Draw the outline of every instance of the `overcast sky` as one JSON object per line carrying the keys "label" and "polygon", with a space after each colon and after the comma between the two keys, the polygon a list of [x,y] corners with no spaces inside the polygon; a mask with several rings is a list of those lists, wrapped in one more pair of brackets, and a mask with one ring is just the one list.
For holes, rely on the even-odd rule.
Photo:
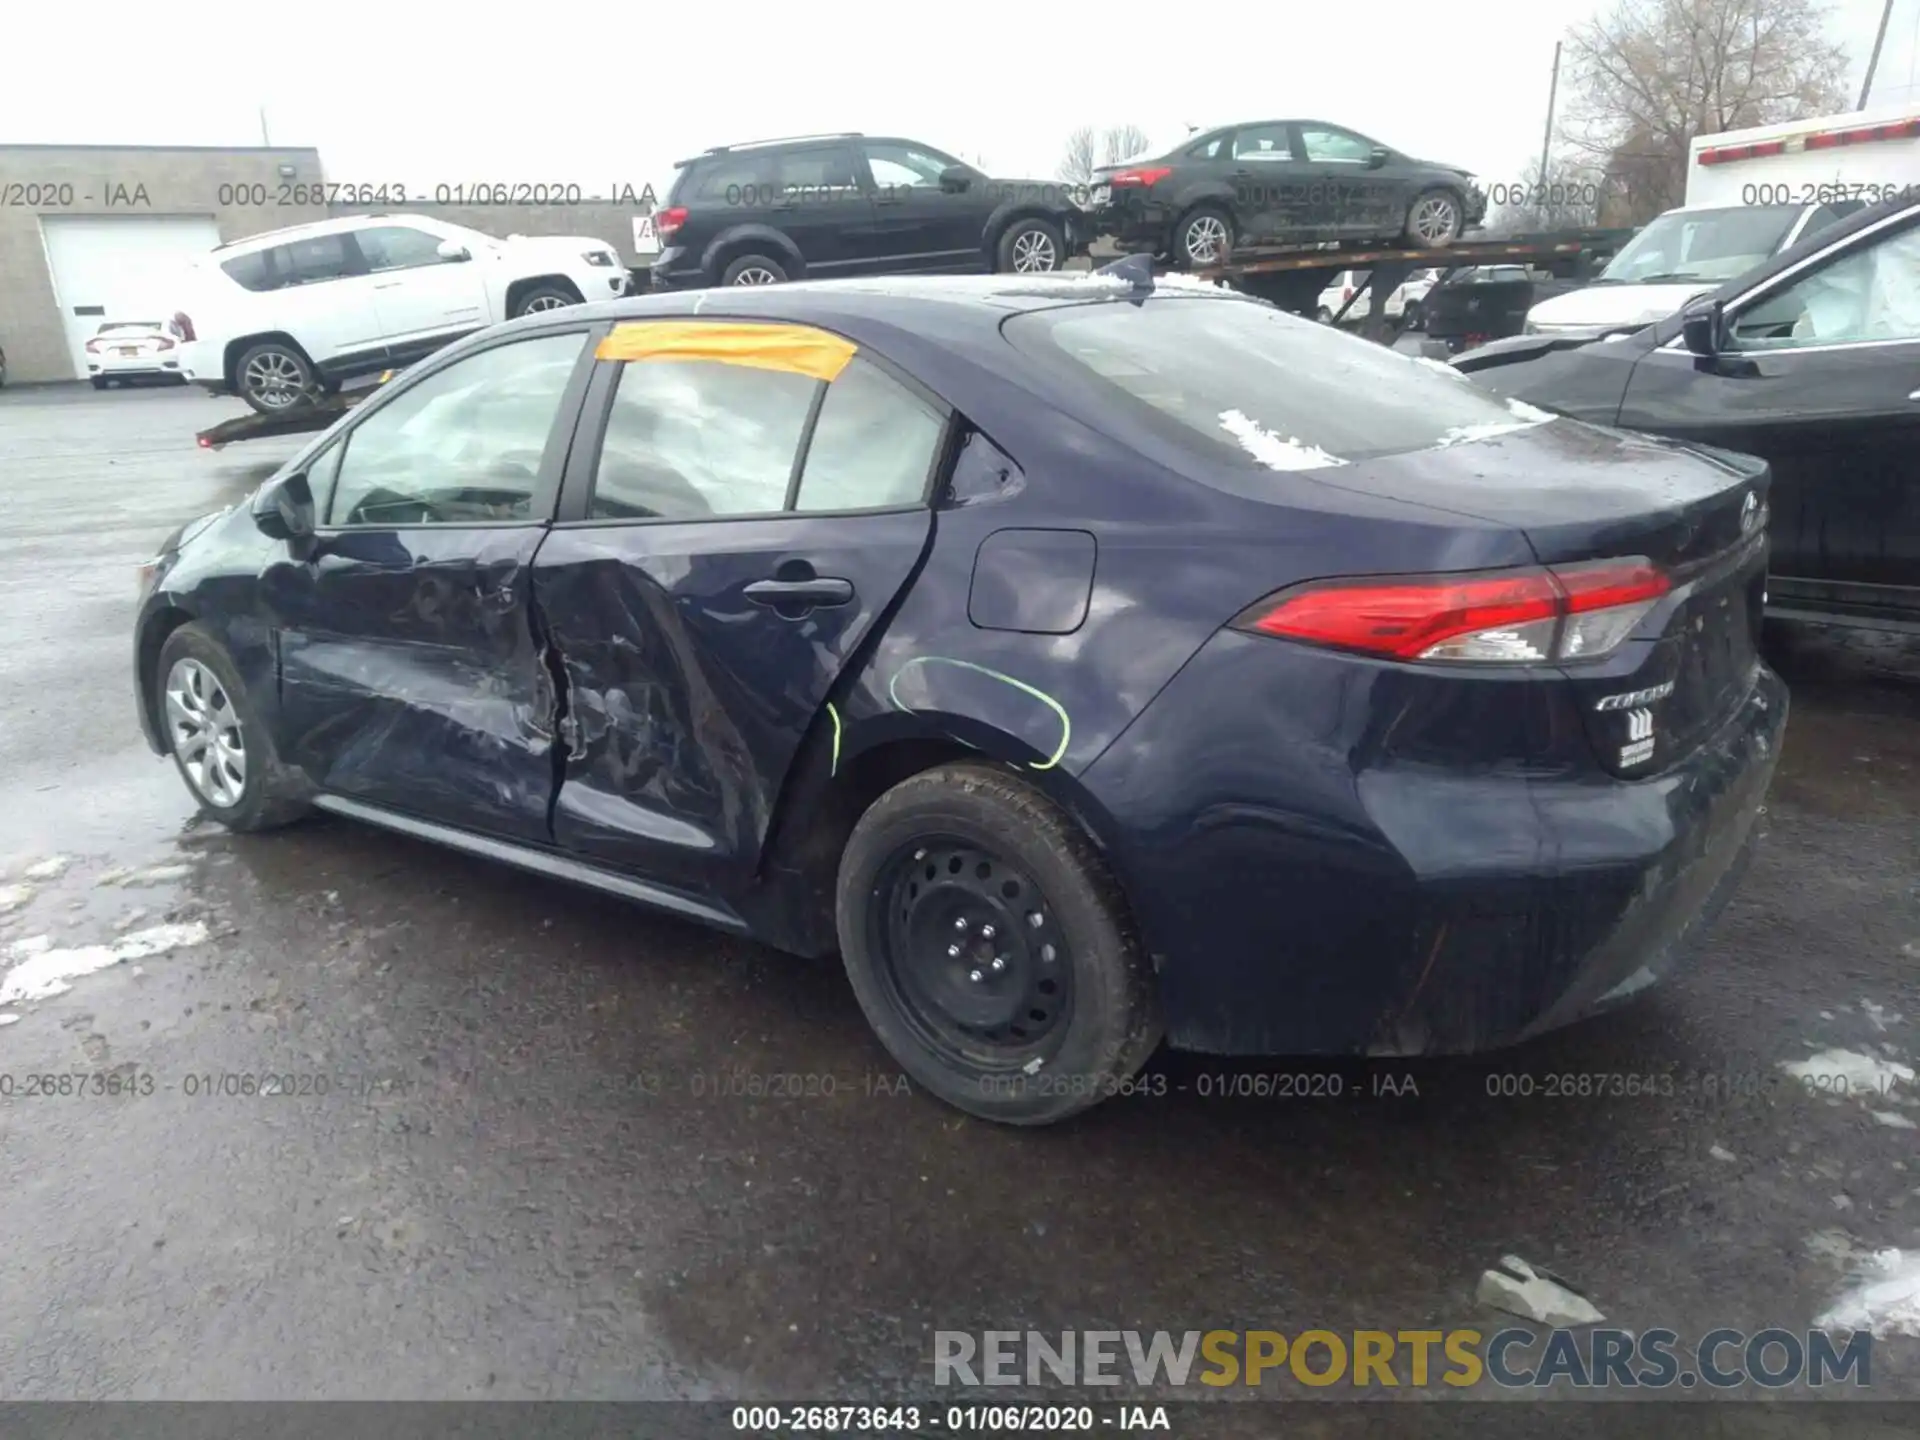
{"label": "overcast sky", "polygon": [[[668,183],[673,161],[714,144],[803,132],[853,130],[914,136],[1006,177],[1051,178],[1074,126],[1136,123],[1160,142],[1233,119],[1310,115],[1349,125],[1403,151],[1472,169],[1485,182],[1516,181],[1539,149],[1554,41],[1595,9],[1595,0],[1490,0],[1448,7],[1397,0],[1345,5],[995,6],[918,11],[904,1],[830,0],[802,11],[767,5],[554,8],[549,25],[536,5],[314,5],[216,10],[174,4],[41,4],[7,24],[22,51],[0,82],[0,143],[261,144],[260,105],[273,143],[317,146],[331,181],[404,183],[418,193],[438,182],[560,181],[605,194],[610,186]],[[1831,28],[1853,57],[1856,94],[1883,0],[1834,0]],[[1894,33],[1881,66],[1911,80],[1917,37]],[[1896,0],[1896,32],[1920,29],[1920,0]]]}

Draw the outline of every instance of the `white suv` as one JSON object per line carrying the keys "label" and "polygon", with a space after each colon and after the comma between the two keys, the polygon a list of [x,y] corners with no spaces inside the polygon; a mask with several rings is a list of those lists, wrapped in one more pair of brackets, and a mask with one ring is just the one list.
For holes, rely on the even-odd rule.
{"label": "white suv", "polygon": [[613,246],[585,237],[512,237],[503,241],[441,220],[415,215],[373,215],[317,222],[222,244],[193,266],[192,294],[185,309],[191,341],[180,356],[185,378],[216,393],[237,393],[259,412],[272,413],[338,387],[344,379],[410,363],[471,332],[530,312],[621,296],[629,290],[629,276]]}

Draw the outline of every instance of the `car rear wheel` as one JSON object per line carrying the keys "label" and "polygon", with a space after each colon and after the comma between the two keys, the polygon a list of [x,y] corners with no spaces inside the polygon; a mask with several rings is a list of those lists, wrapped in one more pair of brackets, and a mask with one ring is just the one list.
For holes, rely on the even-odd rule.
{"label": "car rear wheel", "polygon": [[169,634],[156,666],[159,715],[168,746],[185,783],[204,812],[234,831],[256,831],[283,825],[301,816],[307,810],[298,781],[280,762],[272,738],[255,713],[229,657],[216,640],[198,625],[189,623]]}
{"label": "car rear wheel", "polygon": [[1213,206],[1202,206],[1191,212],[1181,220],[1176,232],[1174,251],[1175,258],[1183,268],[1193,270],[1223,263],[1229,258],[1233,247],[1233,226],[1230,216],[1223,210]]}
{"label": "car rear wheel", "polygon": [[981,1118],[1026,1126],[1057,1121],[1125,1088],[1151,1054],[1162,1033],[1150,964],[1130,925],[1118,887],[1081,829],[1042,793],[1004,769],[961,762],[914,775],[880,796],[856,824],[842,857],[837,888],[837,922],[844,963],[857,999],[879,1039],[908,1074],[946,1102]]}
{"label": "car rear wheel", "polygon": [[90,377],[92,388],[98,391],[105,390],[109,383],[106,377],[98,376]]}
{"label": "car rear wheel", "polygon": [[1319,323],[1326,324],[1332,324],[1334,317],[1333,313],[1328,307],[1322,306],[1317,309],[1316,319]]}
{"label": "car rear wheel", "polygon": [[1403,311],[1403,328],[1410,330],[1418,330],[1422,328],[1424,323],[1422,315],[1420,302],[1416,300],[1409,300],[1406,304]]}
{"label": "car rear wheel", "polygon": [[1424,247],[1448,246],[1461,235],[1464,224],[1464,213],[1460,200],[1453,192],[1443,189],[1434,189],[1420,193],[1409,207],[1404,236],[1414,245]]}
{"label": "car rear wheel", "polygon": [[315,397],[319,389],[313,368],[303,353],[291,345],[276,340],[257,344],[244,351],[236,368],[237,390],[249,406],[259,413],[278,413]]}
{"label": "car rear wheel", "polygon": [[998,271],[1015,273],[1046,273],[1062,269],[1065,257],[1065,242],[1060,228],[1051,222],[1036,217],[1015,221],[1001,237],[997,249]]}
{"label": "car rear wheel", "polygon": [[529,314],[569,307],[581,303],[578,297],[568,290],[557,285],[543,284],[534,287],[518,297],[510,318],[517,318]]}
{"label": "car rear wheel", "polygon": [[735,259],[725,268],[721,283],[726,286],[745,285],[765,285],[781,283],[789,279],[786,270],[779,262],[765,255],[749,254]]}

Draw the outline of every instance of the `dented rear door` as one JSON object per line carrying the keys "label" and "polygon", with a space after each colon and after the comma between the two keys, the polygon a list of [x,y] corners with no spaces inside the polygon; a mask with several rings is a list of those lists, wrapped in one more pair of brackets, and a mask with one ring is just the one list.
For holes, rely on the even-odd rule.
{"label": "dented rear door", "polygon": [[548,531],[573,426],[591,369],[590,327],[584,325],[467,350],[392,387],[307,465],[321,529],[311,554],[287,554],[266,568],[261,587],[280,653],[283,751],[327,792],[501,838],[544,841],[555,780],[554,686],[532,618],[530,567]]}
{"label": "dented rear door", "polygon": [[553,533],[534,563],[535,604],[564,676],[564,775],[552,817],[555,843],[597,862],[627,868],[690,891],[724,891],[753,873],[792,760],[811,727],[834,724],[830,694],[843,669],[889,615],[919,566],[932,534],[929,492],[945,441],[947,412],[918,386],[839,338],[799,325],[680,320],[623,323],[603,342]]}

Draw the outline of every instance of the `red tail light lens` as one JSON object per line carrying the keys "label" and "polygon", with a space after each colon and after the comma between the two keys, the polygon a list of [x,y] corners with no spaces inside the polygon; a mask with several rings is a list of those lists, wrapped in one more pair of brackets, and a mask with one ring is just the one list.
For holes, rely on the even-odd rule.
{"label": "red tail light lens", "polygon": [[183,312],[177,312],[173,318],[173,322],[179,329],[182,341],[191,343],[197,339],[191,319]]}
{"label": "red tail light lens", "polygon": [[157,342],[157,349],[164,351],[175,348],[175,341],[169,337],[161,336]]}
{"label": "red tail light lens", "polygon": [[687,207],[675,206],[659,212],[655,218],[656,235],[663,242],[669,240],[684,224],[688,217]]}
{"label": "red tail light lens", "polygon": [[1112,175],[1108,183],[1115,188],[1132,186],[1150,187],[1172,173],[1172,167],[1136,167],[1119,170]]}
{"label": "red tail light lens", "polygon": [[1237,629],[1401,660],[1517,664],[1596,658],[1618,648],[1671,586],[1666,576],[1642,558],[1475,576],[1316,582],[1262,601],[1233,622]]}

